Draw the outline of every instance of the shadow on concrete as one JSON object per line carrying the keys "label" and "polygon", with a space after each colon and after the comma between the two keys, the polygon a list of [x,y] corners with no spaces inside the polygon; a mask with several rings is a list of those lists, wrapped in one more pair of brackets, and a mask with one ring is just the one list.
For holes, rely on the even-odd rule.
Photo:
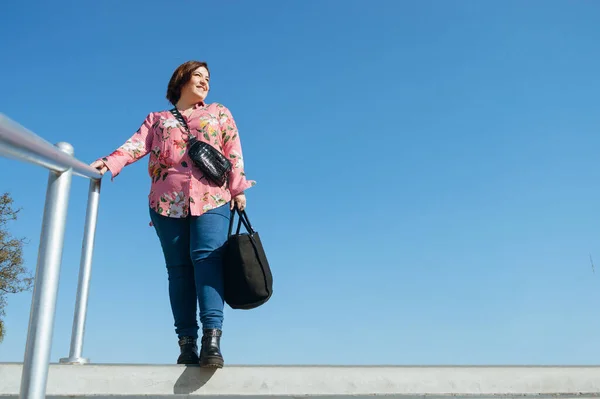
{"label": "shadow on concrete", "polygon": [[175,384],[174,389],[174,394],[191,394],[203,387],[212,377],[215,373],[217,369],[211,368],[204,368],[195,365],[191,366],[187,366]]}

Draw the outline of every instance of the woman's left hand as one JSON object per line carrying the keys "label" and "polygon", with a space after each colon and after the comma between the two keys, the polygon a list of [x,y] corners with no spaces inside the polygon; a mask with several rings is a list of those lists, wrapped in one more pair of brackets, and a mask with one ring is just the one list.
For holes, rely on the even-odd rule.
{"label": "woman's left hand", "polygon": [[246,204],[246,198],[245,194],[242,193],[233,198],[231,202],[230,209],[233,210],[235,206],[236,207],[241,211],[245,210]]}

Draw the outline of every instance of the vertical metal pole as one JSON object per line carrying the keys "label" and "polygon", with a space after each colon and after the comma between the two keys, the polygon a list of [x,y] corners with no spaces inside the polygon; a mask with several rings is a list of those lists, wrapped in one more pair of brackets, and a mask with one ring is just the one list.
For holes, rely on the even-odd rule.
{"label": "vertical metal pole", "polygon": [[83,240],[77,293],[73,324],[69,357],[60,359],[60,363],[79,364],[85,364],[89,362],[89,359],[83,358],[82,355],[89,290],[91,278],[93,252],[98,213],[101,182],[100,180],[91,179],[90,183]]}
{"label": "vertical metal pole", "polygon": [[[32,302],[20,389],[20,399],[45,399],[50,354],[53,332],[56,303],[63,249],[65,227],[72,174],[72,169],[60,173],[51,171],[49,175],[40,241]],[[61,142],[55,145],[61,150],[69,155],[73,155],[74,151],[70,144]]]}

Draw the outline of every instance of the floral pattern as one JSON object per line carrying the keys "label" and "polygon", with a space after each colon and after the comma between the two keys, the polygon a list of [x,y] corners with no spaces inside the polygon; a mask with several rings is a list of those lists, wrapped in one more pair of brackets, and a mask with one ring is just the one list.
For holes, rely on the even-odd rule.
{"label": "floral pattern", "polygon": [[205,141],[221,151],[232,163],[233,167],[224,186],[220,187],[207,179],[198,168],[194,166],[187,153],[188,134],[185,130],[169,111],[153,112],[148,115],[136,133],[121,146],[106,157],[101,158],[110,170],[114,180],[124,167],[137,161],[149,154],[148,173],[152,181],[149,197],[149,206],[162,216],[181,218],[191,215],[198,216],[212,209],[226,204],[235,196],[255,185],[255,181],[247,180],[244,170],[244,164],[238,130],[230,111],[223,104],[213,103],[211,104],[198,104],[186,120],[191,132],[199,140]]}

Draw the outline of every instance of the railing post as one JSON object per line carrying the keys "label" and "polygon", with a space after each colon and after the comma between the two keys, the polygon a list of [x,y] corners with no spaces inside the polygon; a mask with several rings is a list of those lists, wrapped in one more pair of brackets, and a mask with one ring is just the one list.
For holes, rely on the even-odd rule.
{"label": "railing post", "polygon": [[[56,303],[63,249],[65,228],[72,174],[72,168],[60,173],[51,171],[49,175],[40,241],[28,331],[20,389],[20,399],[45,399],[50,354],[52,342]],[[74,152],[73,148],[70,144],[61,142],[55,145],[62,151],[72,156]]]}
{"label": "railing post", "polygon": [[91,279],[92,261],[97,220],[98,214],[101,180],[90,179],[90,182],[82,248],[78,285],[74,315],[69,357],[60,359],[60,363],[77,364],[85,364],[89,362],[89,359],[83,358],[82,354],[90,283]]}

